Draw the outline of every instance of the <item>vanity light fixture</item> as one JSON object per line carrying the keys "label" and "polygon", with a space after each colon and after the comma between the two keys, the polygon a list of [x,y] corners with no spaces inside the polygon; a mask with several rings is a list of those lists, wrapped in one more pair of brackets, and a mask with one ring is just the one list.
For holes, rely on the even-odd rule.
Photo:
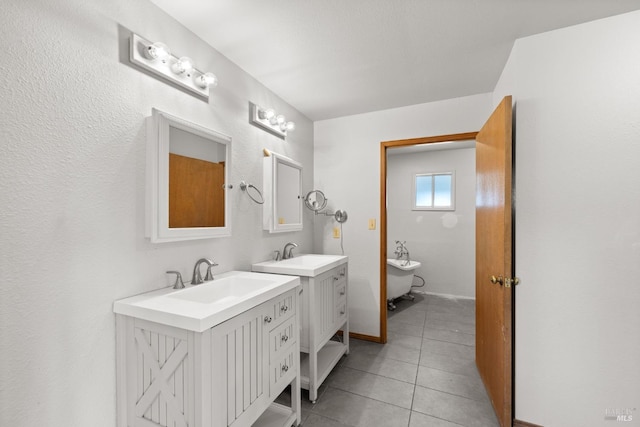
{"label": "vanity light fixture", "polygon": [[287,136],[287,132],[295,130],[295,123],[291,121],[287,121],[284,115],[281,114],[277,114],[275,110],[271,108],[263,108],[250,102],[250,123],[259,127],[283,139]]}
{"label": "vanity light fixture", "polygon": [[212,72],[203,72],[195,68],[193,61],[187,56],[177,57],[172,54],[168,46],[160,42],[152,42],[143,38],[136,34],[132,34],[130,41],[130,61],[146,70],[169,80],[173,83],[194,93],[207,100],[209,99],[210,89],[218,85],[218,79]]}

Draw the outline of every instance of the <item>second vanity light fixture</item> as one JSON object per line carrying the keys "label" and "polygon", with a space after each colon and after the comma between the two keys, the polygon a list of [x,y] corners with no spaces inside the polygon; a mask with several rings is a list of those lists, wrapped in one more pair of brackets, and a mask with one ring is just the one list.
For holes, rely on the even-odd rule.
{"label": "second vanity light fixture", "polygon": [[255,125],[283,139],[287,136],[287,132],[295,130],[295,123],[291,121],[287,121],[284,115],[277,113],[273,108],[264,108],[250,102],[250,122]]}
{"label": "second vanity light fixture", "polygon": [[168,46],[159,42],[152,42],[145,39],[136,34],[132,34],[130,48],[130,58],[131,62],[145,69],[165,78],[182,87],[187,89],[208,100],[210,92],[210,88],[217,86],[218,80],[216,76],[210,72],[203,72],[196,69],[191,59],[185,56],[179,58],[172,55]]}

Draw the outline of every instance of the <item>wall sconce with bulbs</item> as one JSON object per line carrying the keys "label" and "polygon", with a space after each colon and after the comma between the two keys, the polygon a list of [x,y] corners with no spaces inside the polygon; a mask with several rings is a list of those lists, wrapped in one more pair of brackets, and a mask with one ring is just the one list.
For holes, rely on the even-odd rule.
{"label": "wall sconce with bulbs", "polygon": [[132,34],[130,41],[130,58],[131,62],[157,75],[161,76],[186,89],[187,89],[208,100],[210,93],[210,89],[218,85],[218,79],[212,72],[203,72],[196,69],[191,59],[187,57],[177,57],[172,55],[168,46],[159,42],[152,42],[145,39],[136,34]]}
{"label": "wall sconce with bulbs", "polygon": [[274,109],[268,108],[263,108],[250,102],[250,123],[259,127],[283,139],[287,136],[287,132],[295,130],[295,123],[291,121],[287,121],[284,115],[278,114]]}

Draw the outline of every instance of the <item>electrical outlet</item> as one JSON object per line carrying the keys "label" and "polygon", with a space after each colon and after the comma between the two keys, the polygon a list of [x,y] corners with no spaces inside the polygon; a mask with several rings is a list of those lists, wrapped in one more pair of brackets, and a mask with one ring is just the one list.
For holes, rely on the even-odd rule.
{"label": "electrical outlet", "polygon": [[338,227],[334,227],[333,230],[333,238],[340,238],[340,228]]}
{"label": "electrical outlet", "polygon": [[375,230],[376,228],[376,220],[374,217],[373,219],[369,219],[368,224],[368,229],[371,230]]}

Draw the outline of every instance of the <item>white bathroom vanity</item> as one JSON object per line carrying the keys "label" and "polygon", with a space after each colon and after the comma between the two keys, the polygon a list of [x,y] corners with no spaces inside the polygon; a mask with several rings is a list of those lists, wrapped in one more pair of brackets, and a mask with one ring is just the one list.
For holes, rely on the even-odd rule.
{"label": "white bathroom vanity", "polygon": [[[117,385],[118,427],[182,426],[217,427],[231,426],[282,427],[300,424],[299,328],[298,305],[300,282],[297,277],[244,272],[230,272],[216,276],[213,281],[179,290],[165,288],[114,302],[117,325]],[[289,384],[292,389],[291,406],[276,404],[275,400]]]}
{"label": "white bathroom vanity", "polygon": [[[309,390],[309,400],[316,402],[318,389],[343,355],[349,353],[348,277],[348,257],[335,255],[312,255],[308,254],[280,261],[268,261],[252,265],[252,271],[296,276],[300,277],[302,289],[300,313],[301,325],[300,340],[301,362],[300,366],[302,388]],[[342,341],[330,340],[342,329]]]}

